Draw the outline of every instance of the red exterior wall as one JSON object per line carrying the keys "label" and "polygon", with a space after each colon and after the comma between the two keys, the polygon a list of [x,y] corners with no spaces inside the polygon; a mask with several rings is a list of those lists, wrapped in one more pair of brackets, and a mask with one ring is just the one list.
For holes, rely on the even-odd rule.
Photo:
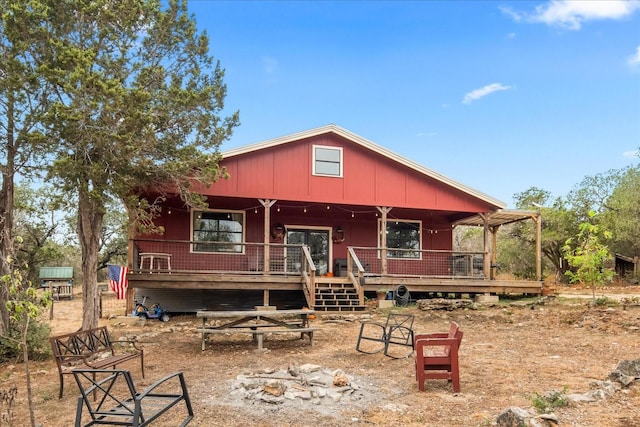
{"label": "red exterior wall", "polygon": [[[230,179],[217,181],[210,187],[200,189],[203,194],[221,196],[242,197],[375,206],[384,206],[469,212],[486,212],[493,208],[488,204],[452,187],[435,180],[339,136],[330,133],[294,142],[288,143],[236,156],[223,160],[222,165],[226,167],[230,175]],[[344,176],[340,178],[312,176],[312,148],[314,144],[343,148]]]}
{"label": "red exterior wall", "polygon": [[[221,164],[226,167],[231,178],[217,182],[208,187],[196,187],[197,191],[208,196],[210,209],[245,211],[245,242],[262,243],[264,239],[264,210],[258,199],[278,200],[271,210],[271,225],[277,224],[335,228],[340,226],[344,229],[345,241],[332,244],[331,266],[335,259],[346,258],[348,246],[374,248],[378,246],[378,222],[380,215],[375,206],[393,207],[387,218],[422,222],[422,249],[435,250],[452,250],[451,217],[457,212],[485,212],[494,210],[495,206],[392,160],[359,144],[332,133],[321,135],[254,151],[224,159]],[[146,237],[175,241],[188,241],[192,239],[190,214],[177,199],[168,200],[157,224],[165,226],[165,235]],[[313,145],[341,147],[343,151],[343,178],[312,176]],[[184,244],[173,249],[172,267],[178,269],[201,268],[211,262],[211,254],[189,253],[190,245]],[[245,262],[252,255],[216,254],[230,266],[237,262]],[[158,252],[151,242],[138,242],[138,252]],[[389,260],[393,263],[416,262],[412,260]],[[282,244],[282,240],[270,240]]]}

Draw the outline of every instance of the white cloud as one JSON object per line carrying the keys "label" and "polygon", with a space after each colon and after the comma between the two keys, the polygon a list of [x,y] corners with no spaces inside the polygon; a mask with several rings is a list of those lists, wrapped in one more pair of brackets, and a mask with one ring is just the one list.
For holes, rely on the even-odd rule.
{"label": "white cloud", "polygon": [[273,74],[277,72],[278,68],[278,61],[274,58],[265,56],[261,58],[261,59],[264,69],[267,74]]}
{"label": "white cloud", "polygon": [[502,91],[511,89],[511,86],[506,86],[500,83],[494,83],[485,86],[481,88],[473,90],[465,94],[464,98],[462,102],[465,104],[469,104],[476,100],[477,100],[494,92],[498,91]]}
{"label": "white cloud", "polygon": [[579,30],[584,22],[593,20],[614,19],[612,20],[621,19],[632,14],[637,10],[640,10],[640,1],[634,0],[591,0],[587,1],[565,0],[550,0],[547,3],[537,6],[534,13],[519,12],[506,8],[499,8],[503,13],[509,16],[517,22],[523,21],[534,22],[540,22],[549,25],[557,25],[572,30]]}
{"label": "white cloud", "polygon": [[636,158],[640,157],[640,150],[635,150],[631,151],[627,151],[623,153],[623,156],[627,158]]}
{"label": "white cloud", "polygon": [[500,6],[499,9],[501,12],[511,17],[514,21],[519,22],[520,22],[525,15],[521,13],[515,11],[511,8],[510,7]]}
{"label": "white cloud", "polygon": [[630,67],[635,70],[640,70],[640,47],[639,45],[636,49],[635,53],[629,56],[627,61]]}

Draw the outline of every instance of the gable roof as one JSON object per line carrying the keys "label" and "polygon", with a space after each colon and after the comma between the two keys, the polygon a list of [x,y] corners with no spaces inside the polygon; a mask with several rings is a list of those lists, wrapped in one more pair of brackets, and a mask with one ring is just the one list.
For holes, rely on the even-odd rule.
{"label": "gable roof", "polygon": [[456,181],[389,150],[345,129],[333,124],[329,124],[324,126],[280,137],[273,139],[228,150],[221,153],[223,159],[227,159],[232,157],[297,141],[308,138],[330,133],[335,134],[365,148],[415,171],[425,176],[440,182],[501,209],[506,207],[505,203],[486,194]]}

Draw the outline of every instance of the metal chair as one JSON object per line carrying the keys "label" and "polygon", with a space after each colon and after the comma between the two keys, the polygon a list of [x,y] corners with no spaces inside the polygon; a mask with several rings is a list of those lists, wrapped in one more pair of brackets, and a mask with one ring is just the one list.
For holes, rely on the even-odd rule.
{"label": "metal chair", "polygon": [[[121,370],[77,369],[72,371],[80,392],[77,404],[75,426],[112,425],[140,427],[149,425],[180,402],[184,402],[188,413],[179,425],[186,426],[193,418],[194,414],[182,372],[176,372],[157,381],[141,392],[136,391],[134,384],[129,371]],[[86,407],[88,414],[88,422],[82,424],[83,412]]]}
{"label": "metal chair", "polygon": [[[372,354],[383,352],[386,356],[394,358],[402,358],[409,357],[413,353],[414,339],[413,324],[415,316],[406,314],[389,313],[385,323],[366,321],[361,324],[360,330],[356,346],[357,351],[368,354]],[[405,347],[411,347],[411,350],[407,353]]]}

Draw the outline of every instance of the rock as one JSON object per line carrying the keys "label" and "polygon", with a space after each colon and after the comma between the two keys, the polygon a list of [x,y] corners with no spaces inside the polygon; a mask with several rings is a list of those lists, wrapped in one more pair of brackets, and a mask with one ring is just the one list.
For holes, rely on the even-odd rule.
{"label": "rock", "polygon": [[498,415],[496,422],[496,427],[522,427],[530,425],[528,421],[532,416],[527,410],[517,407],[510,407]]}
{"label": "rock", "polygon": [[559,422],[558,417],[554,414],[544,414],[539,416],[532,414],[526,410],[518,407],[510,407],[499,415],[496,421],[496,426],[501,427],[552,427],[557,426]]}
{"label": "rock", "polygon": [[636,378],[640,379],[640,358],[635,360],[623,360],[618,363],[616,370],[621,372],[626,375],[632,376]]}
{"label": "rock", "polygon": [[418,300],[416,303],[419,309],[424,311],[435,310],[444,310],[451,311],[455,309],[466,308],[473,306],[473,302],[471,300],[455,299],[437,298],[430,299]]}
{"label": "rock", "polygon": [[349,385],[349,380],[347,376],[343,373],[337,373],[334,377],[332,382],[333,386],[337,387],[341,387]]}
{"label": "rock", "polygon": [[280,381],[270,381],[272,382],[265,383],[262,388],[265,393],[278,397],[283,395],[285,391],[286,388],[284,384]]}
{"label": "rock", "polygon": [[567,394],[566,397],[569,401],[576,403],[587,402],[593,402],[597,400],[590,393],[580,394],[575,393],[573,394]]}

